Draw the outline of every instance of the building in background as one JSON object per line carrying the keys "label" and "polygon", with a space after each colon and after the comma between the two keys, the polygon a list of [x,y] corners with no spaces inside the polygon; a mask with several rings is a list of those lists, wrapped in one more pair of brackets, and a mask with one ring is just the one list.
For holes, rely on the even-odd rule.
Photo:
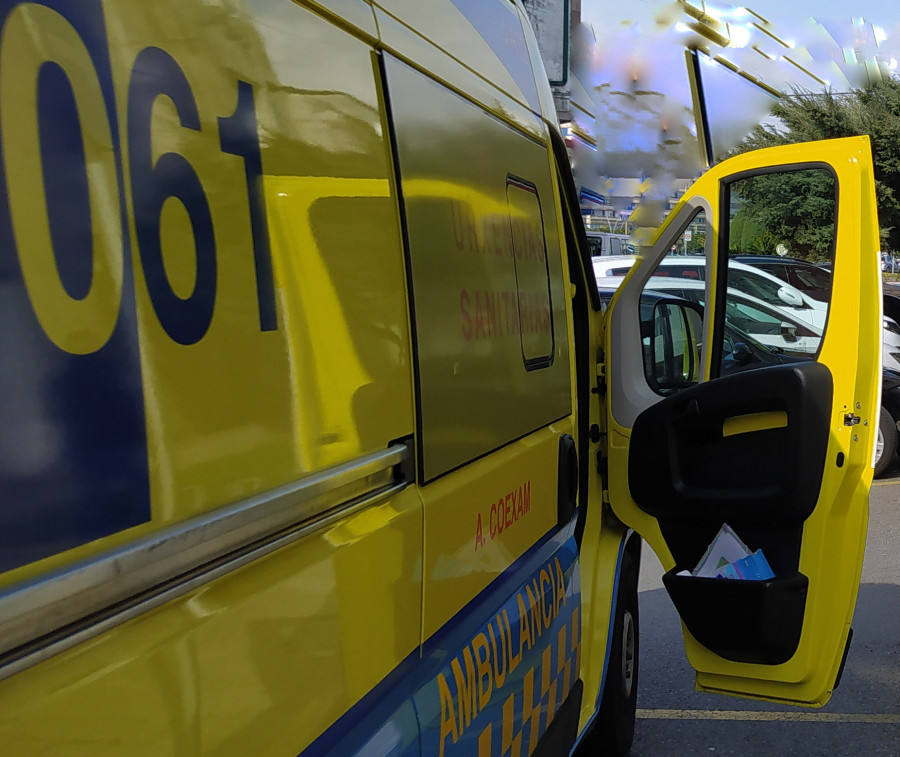
{"label": "building in background", "polygon": [[884,28],[860,18],[833,21],[811,18],[779,24],[746,7],[708,4],[703,0],[660,2],[652,23],[621,25],[609,21],[609,8],[597,0],[522,0],[536,33],[554,95],[558,116],[570,152],[587,229],[633,233],[637,227],[655,227],[693,180],[768,116],[776,99],[798,88],[816,93],[828,87],[840,91],[878,81],[896,72],[899,62],[891,53]]}
{"label": "building in background", "polygon": [[[553,92],[558,116],[574,169],[585,225],[588,231],[628,235],[635,229],[633,215],[650,196],[655,204],[664,208],[669,208],[700,171],[695,137],[684,127],[679,138],[691,140],[688,149],[692,157],[685,166],[679,157],[660,172],[660,163],[668,159],[665,129],[658,128],[660,108],[664,108],[667,96],[664,91],[639,90],[622,94],[601,77],[596,64],[597,41],[592,29],[582,23],[582,0],[523,0],[536,34]],[[659,197],[655,176],[663,172],[669,173],[666,192]],[[679,120],[685,124],[693,120],[690,108],[684,108]],[[629,51],[624,46],[619,52],[626,58]]]}

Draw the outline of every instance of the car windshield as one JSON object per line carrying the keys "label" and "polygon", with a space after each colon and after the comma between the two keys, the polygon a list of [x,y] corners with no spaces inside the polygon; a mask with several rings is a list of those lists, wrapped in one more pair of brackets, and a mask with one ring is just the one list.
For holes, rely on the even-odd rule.
{"label": "car windshield", "polygon": [[755,275],[748,271],[729,268],[728,273],[728,286],[739,291],[757,298],[769,304],[776,305],[782,305],[778,292],[780,288],[779,282]]}
{"label": "car windshield", "polygon": [[824,269],[812,266],[797,266],[793,270],[797,282],[798,288],[807,292],[818,299],[822,297],[824,292],[824,300],[827,301],[828,293],[831,288],[831,274]]}

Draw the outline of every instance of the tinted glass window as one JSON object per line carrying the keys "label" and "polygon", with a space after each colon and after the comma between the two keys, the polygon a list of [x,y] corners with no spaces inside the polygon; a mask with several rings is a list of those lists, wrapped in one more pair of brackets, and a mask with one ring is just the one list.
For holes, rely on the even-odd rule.
{"label": "tinted glass window", "polygon": [[790,282],[799,289],[807,293],[816,300],[827,301],[829,296],[832,284],[832,275],[829,271],[813,266],[797,266],[788,268],[790,275]]}
{"label": "tinted glass window", "polygon": [[807,356],[817,353],[821,339],[821,333],[774,308],[766,308],[731,294],[726,301],[726,323],[753,337],[759,342],[777,350],[792,355]]}
{"label": "tinted glass window", "polygon": [[752,296],[770,304],[778,305],[782,302],[779,296],[779,292],[786,282],[782,282],[778,280],[756,275],[754,271],[749,271],[742,269],[735,269],[732,265],[728,272],[728,286]]}
{"label": "tinted glass window", "polygon": [[[727,277],[729,288],[724,301],[726,331],[732,330],[719,361],[721,373],[758,367],[767,363],[742,345],[740,334],[752,338],[777,355],[813,360],[820,346],[826,322],[831,279],[827,272],[817,270],[802,281],[798,275],[814,267],[807,262],[794,266],[788,261],[767,263],[753,268],[730,260]],[[834,261],[837,187],[833,174],[822,167],[762,174],[738,180],[728,185],[726,194],[728,207],[727,250],[731,255],[746,253],[785,256],[811,262]],[[804,283],[803,289],[788,282],[794,276],[795,281]]]}
{"label": "tinted glass window", "polygon": [[[427,482],[498,449],[566,415],[571,411],[566,308],[568,285],[563,274],[556,213],[543,211],[542,198],[554,196],[553,179],[546,149],[410,67],[391,59],[388,65],[388,79],[396,122],[397,148],[405,211],[412,304],[415,314],[415,366],[419,406],[417,436],[422,481]],[[421,134],[437,132],[434,113],[454,123],[436,139],[422,139]]]}
{"label": "tinted glass window", "polygon": [[790,282],[790,280],[787,268],[784,265],[767,263],[765,264],[756,265],[759,269],[770,273],[783,281]]}
{"label": "tinted glass window", "polygon": [[507,198],[516,284],[516,297],[518,308],[519,332],[523,358],[526,368],[532,369],[552,363],[554,345],[552,316],[551,287],[545,241],[541,205],[536,186],[528,181],[507,177]]}
{"label": "tinted glass window", "polygon": [[663,266],[657,271],[656,275],[684,278],[692,280],[703,280],[705,277],[705,265],[673,265],[669,264]]}

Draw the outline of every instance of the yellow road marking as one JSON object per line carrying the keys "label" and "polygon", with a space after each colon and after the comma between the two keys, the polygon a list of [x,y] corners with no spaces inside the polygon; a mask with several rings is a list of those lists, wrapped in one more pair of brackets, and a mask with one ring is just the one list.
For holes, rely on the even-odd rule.
{"label": "yellow road marking", "polygon": [[809,722],[834,723],[900,724],[900,715],[894,714],[789,712],[755,711],[699,710],[658,709],[637,709],[637,718],[646,719],[677,720],[709,720],[754,721]]}
{"label": "yellow road marking", "polygon": [[894,480],[874,482],[873,481],[872,486],[887,486],[900,484],[900,479],[892,479]]}

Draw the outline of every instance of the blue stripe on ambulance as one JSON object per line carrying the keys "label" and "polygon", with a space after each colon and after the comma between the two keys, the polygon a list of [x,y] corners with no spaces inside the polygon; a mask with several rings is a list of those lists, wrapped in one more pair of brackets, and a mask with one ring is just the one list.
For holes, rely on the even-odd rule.
{"label": "blue stripe on ambulance", "polygon": [[[303,757],[379,754],[401,757],[420,753],[419,732],[421,728],[421,754],[491,756],[511,753],[504,746],[521,745],[523,755],[543,734],[577,676],[581,634],[579,610],[581,590],[573,526],[548,533],[466,606],[423,646],[421,660],[417,649],[302,753]],[[454,741],[448,696],[451,700],[457,737]],[[491,634],[498,649],[495,657],[491,645]],[[487,641],[489,658],[482,640]]]}
{"label": "blue stripe on ambulance", "polygon": [[[331,757],[338,755],[350,757],[375,754],[385,757],[417,757],[421,754],[418,723],[412,700],[412,691],[419,660],[418,648],[300,754],[304,757]],[[315,687],[315,682],[309,682],[310,692]]]}
{"label": "blue stripe on ambulance", "polygon": [[581,633],[580,616],[580,587],[576,543],[570,526],[530,554],[512,575],[528,577],[517,581],[511,594],[492,593],[489,601],[471,603],[464,617],[458,617],[451,632],[425,644],[425,668],[438,670],[424,677],[425,683],[416,691],[416,707],[422,730],[423,753],[443,756],[458,755],[498,756],[519,753],[530,754],[548,727],[578,675]]}
{"label": "blue stripe on ambulance", "polygon": [[[52,252],[18,248],[12,226],[7,156],[2,155],[4,170],[0,190],[0,467],[0,571],[9,570],[150,520],[150,505],[147,443],[130,251],[123,202],[121,156],[115,147],[124,259],[123,283],[118,317],[107,342],[89,354],[70,354],[52,342],[42,329],[27,289],[20,259],[38,253],[52,256],[65,294],[74,300],[83,300],[91,289],[94,263],[92,220],[87,188],[87,161],[79,114],[70,80],[61,66],[48,60],[41,67],[36,81],[37,123],[42,154],[34,162],[42,167]],[[47,2],[42,4],[64,18],[83,40],[95,66],[115,146],[119,144],[110,62],[101,3],[85,0],[81,2]],[[18,3],[0,2],[0,23],[5,24]],[[4,71],[5,78],[19,73]]]}

